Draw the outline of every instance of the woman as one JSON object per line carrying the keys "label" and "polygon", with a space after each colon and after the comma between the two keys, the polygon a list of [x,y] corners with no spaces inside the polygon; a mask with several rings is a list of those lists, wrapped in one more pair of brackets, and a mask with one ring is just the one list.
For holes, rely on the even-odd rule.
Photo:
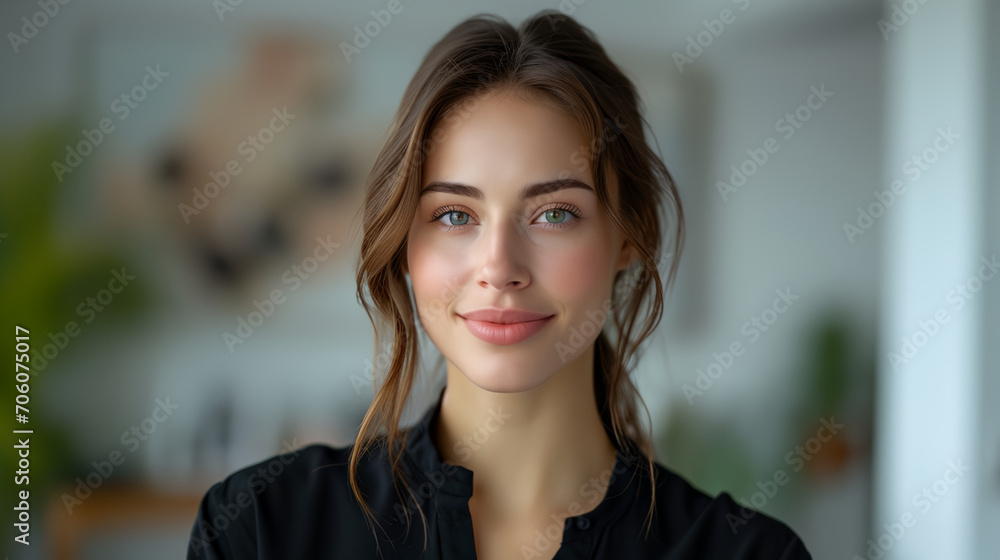
{"label": "woman", "polygon": [[[376,381],[376,393],[354,445],[340,449],[315,444],[238,471],[208,490],[192,533],[188,558],[811,558],[796,534],[779,521],[740,507],[725,493],[712,499],[655,461],[651,440],[639,420],[636,389],[629,377],[630,361],[661,319],[664,287],[673,281],[674,265],[663,283],[656,267],[661,254],[661,219],[670,224],[671,250],[679,255],[683,238],[683,214],[673,182],[663,163],[646,144],[634,86],[609,59],[590,31],[555,11],[543,11],[516,28],[493,16],[470,17],[433,46],[407,89],[388,138],[369,179],[361,216],[363,231],[357,271],[358,294],[379,334],[392,340],[391,366]],[[446,359],[446,383],[438,401],[414,427],[398,428],[417,370],[418,324]]]}

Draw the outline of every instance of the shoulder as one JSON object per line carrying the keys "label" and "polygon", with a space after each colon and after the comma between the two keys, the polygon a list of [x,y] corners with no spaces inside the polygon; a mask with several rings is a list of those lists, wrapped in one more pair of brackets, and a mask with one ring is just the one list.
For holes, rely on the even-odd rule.
{"label": "shoulder", "polygon": [[322,471],[332,470],[338,471],[347,469],[351,447],[333,447],[323,444],[312,444],[304,447],[277,454],[242,468],[233,472],[210,488],[205,497],[229,498],[238,500],[241,495],[251,494],[256,496],[267,495],[271,500],[281,495],[286,495],[287,491],[298,491],[319,485],[328,484],[332,479]]}
{"label": "shoulder", "polygon": [[[725,491],[714,497],[694,486],[682,476],[658,462],[654,462],[656,481],[654,526],[662,543],[674,543],[673,549],[676,558],[737,558],[741,559],[762,558],[787,560],[812,559],[799,536],[786,524],[762,512],[740,505]],[[649,498],[640,501],[648,510]],[[643,490],[649,492],[648,484]],[[645,470],[641,463],[640,470]]]}
{"label": "shoulder", "polygon": [[[235,471],[209,488],[202,500],[192,529],[188,547],[187,559],[256,558],[263,555],[259,548],[265,543],[276,544],[320,518],[333,519],[353,518],[354,498],[348,483],[349,458],[353,446],[336,447],[320,444],[313,444],[273,456]],[[359,466],[359,474],[362,481],[380,478],[380,468],[365,454]]]}

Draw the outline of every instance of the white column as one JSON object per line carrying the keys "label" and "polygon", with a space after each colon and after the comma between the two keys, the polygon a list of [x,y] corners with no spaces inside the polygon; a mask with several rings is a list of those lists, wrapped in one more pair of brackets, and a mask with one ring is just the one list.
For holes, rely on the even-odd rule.
{"label": "white column", "polygon": [[[985,508],[980,496],[984,482],[998,473],[983,472],[999,442],[982,442],[987,372],[997,370],[984,362],[986,344],[1000,344],[1000,340],[987,340],[984,305],[1000,288],[1000,272],[994,273],[981,261],[1000,254],[1000,244],[988,234],[987,129],[987,0],[887,0],[880,28],[887,43],[885,174],[879,190],[891,192],[895,180],[898,191],[885,211],[884,267],[876,410],[873,541],[885,558],[984,558],[979,543],[985,542],[980,516]],[[865,551],[859,557],[877,557],[879,550]]]}

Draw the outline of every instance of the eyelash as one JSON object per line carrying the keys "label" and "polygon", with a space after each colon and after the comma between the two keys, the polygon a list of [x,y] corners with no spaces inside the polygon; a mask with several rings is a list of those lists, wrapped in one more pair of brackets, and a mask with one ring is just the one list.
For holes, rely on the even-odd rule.
{"label": "eyelash", "polygon": [[[551,229],[559,229],[572,227],[573,222],[581,218],[581,213],[575,206],[565,203],[558,203],[543,210],[543,214],[553,210],[562,210],[567,212],[575,218],[558,224],[551,223],[546,226]],[[434,213],[430,222],[435,222],[445,215],[454,212],[458,212],[472,216],[461,207],[451,205],[440,208]],[[461,225],[442,225],[441,228],[444,231],[463,228],[470,224],[465,224]]]}

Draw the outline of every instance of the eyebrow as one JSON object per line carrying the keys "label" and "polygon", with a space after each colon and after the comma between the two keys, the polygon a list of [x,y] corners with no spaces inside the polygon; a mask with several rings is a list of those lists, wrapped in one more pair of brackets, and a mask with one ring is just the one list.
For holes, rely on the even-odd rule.
{"label": "eyebrow", "polygon": [[[569,188],[580,188],[593,192],[593,188],[581,181],[570,178],[565,179],[558,179],[525,185],[519,193],[519,200],[537,197],[546,194]],[[424,194],[435,192],[448,193],[471,198],[482,201],[485,197],[483,191],[473,186],[455,182],[439,181],[434,181],[425,186],[420,193],[421,198]]]}

